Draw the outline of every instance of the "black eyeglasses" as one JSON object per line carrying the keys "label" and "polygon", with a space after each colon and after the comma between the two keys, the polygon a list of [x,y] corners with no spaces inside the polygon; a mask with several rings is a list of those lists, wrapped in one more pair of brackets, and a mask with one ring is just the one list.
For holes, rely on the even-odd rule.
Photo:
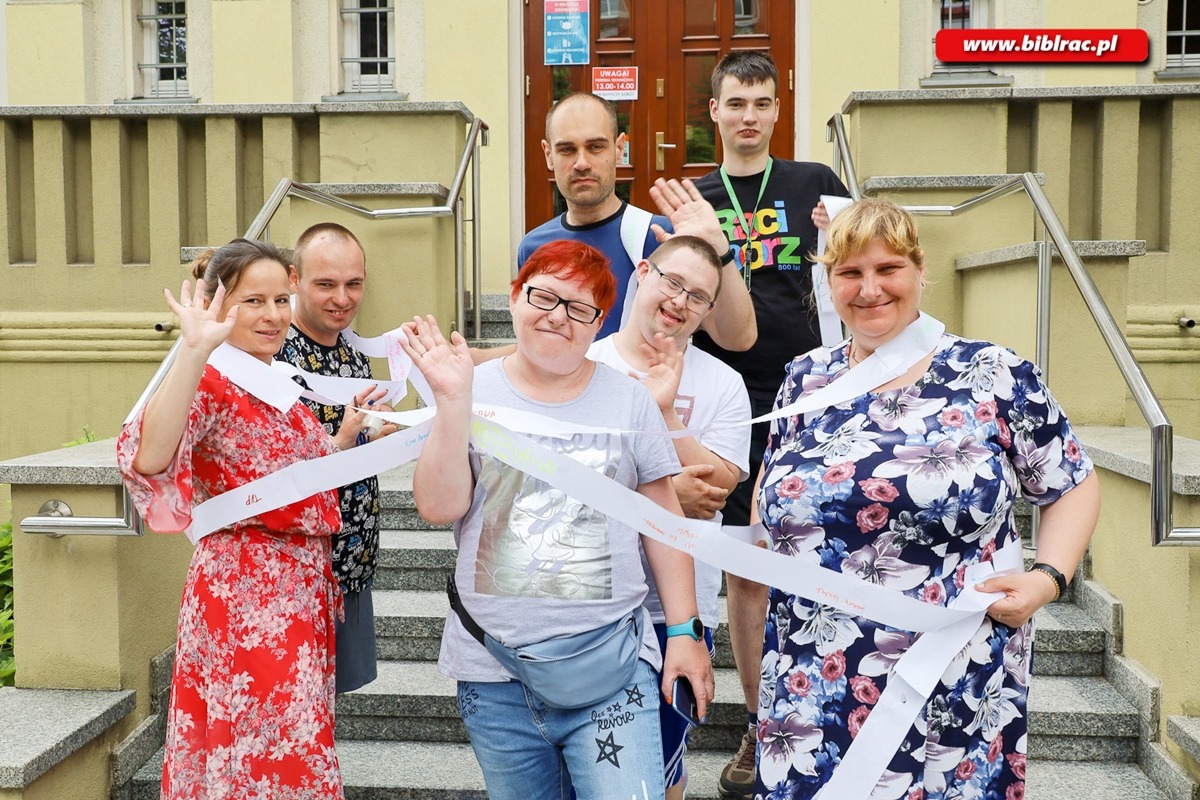
{"label": "black eyeglasses", "polygon": [[550,291],[526,284],[522,284],[528,303],[536,308],[546,311],[552,311],[560,305],[565,306],[567,316],[572,320],[585,324],[593,324],[603,313],[600,308],[580,301],[567,300]]}
{"label": "black eyeglasses", "polygon": [[678,297],[681,293],[686,294],[687,298],[685,302],[686,306],[695,313],[701,314],[706,312],[714,306],[715,302],[704,295],[689,291],[677,280],[661,271],[654,262],[647,260],[651,268],[661,279],[659,289],[662,294],[669,298]]}

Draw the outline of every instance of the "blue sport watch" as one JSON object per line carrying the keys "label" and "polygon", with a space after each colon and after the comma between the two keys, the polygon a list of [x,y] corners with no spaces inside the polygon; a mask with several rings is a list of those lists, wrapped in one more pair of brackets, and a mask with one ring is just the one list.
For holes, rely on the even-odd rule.
{"label": "blue sport watch", "polygon": [[703,640],[705,632],[705,627],[698,617],[694,616],[685,622],[666,627],[666,635],[668,638],[673,636],[686,635],[691,636],[694,640],[699,641]]}

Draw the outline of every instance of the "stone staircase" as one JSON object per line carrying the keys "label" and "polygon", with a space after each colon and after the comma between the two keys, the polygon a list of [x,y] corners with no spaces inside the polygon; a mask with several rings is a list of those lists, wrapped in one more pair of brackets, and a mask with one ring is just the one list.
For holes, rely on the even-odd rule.
{"label": "stone staircase", "polygon": [[[338,697],[336,735],[349,800],[398,800],[402,798],[482,798],[487,796],[456,707],[455,682],[439,674],[435,663],[448,604],[442,587],[455,559],[450,531],[432,528],[419,518],[411,498],[411,465],[381,477],[384,531],[374,595],[380,660],[378,680],[360,690]],[[1030,700],[1029,777],[1027,798],[1040,799],[1087,797],[1103,800],[1179,800],[1160,791],[1137,766],[1142,725],[1138,710],[1120,695],[1104,677],[1108,633],[1074,602],[1060,602],[1041,611]],[[724,622],[716,632],[717,699],[708,724],[696,732],[688,759],[691,798],[716,798],[717,775],[741,736],[745,718]],[[132,798],[148,800],[157,797],[161,752],[136,775]]]}

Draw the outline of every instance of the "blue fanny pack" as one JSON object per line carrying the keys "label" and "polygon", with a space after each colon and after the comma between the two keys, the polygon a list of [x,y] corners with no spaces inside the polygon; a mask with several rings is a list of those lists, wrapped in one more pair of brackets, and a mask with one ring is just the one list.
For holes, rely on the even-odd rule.
{"label": "blue fanny pack", "polygon": [[448,581],[448,594],[451,606],[466,630],[488,650],[503,667],[546,704],[556,708],[571,709],[587,707],[606,699],[628,684],[636,669],[642,640],[642,609],[638,608],[614,622],[597,629],[514,648],[507,647],[484,631],[464,608],[451,575]]}

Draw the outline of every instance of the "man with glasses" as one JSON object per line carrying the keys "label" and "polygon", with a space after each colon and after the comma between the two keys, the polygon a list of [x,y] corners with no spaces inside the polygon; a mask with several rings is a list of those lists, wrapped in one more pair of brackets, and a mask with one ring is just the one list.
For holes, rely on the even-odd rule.
{"label": "man with glasses", "polygon": [[[743,381],[735,371],[707,353],[688,346],[689,338],[712,312],[722,288],[726,288],[718,256],[706,241],[692,236],[675,235],[637,264],[635,293],[627,321],[618,332],[593,344],[587,357],[639,378],[651,391],[670,430],[696,429],[706,431],[698,436],[671,439],[685,472],[672,478],[680,495],[692,494],[687,467],[704,467],[707,481],[725,493],[748,476],[749,426],[730,426],[750,418],[750,403]],[[683,758],[686,747],[687,724],[664,702],[661,708],[667,798],[682,798],[686,780]],[[718,599],[722,570],[696,560],[695,575],[698,608],[704,639],[712,655],[712,630],[718,623]],[[669,635],[694,635],[694,630],[668,630],[652,579],[646,603],[663,649]],[[713,502],[703,509],[685,512],[688,516],[719,519],[720,502]],[[538,303],[556,301],[542,297]]]}
{"label": "man with glasses", "polygon": [[[812,264],[807,257],[816,247],[817,225],[826,221],[820,195],[848,196],[846,188],[827,165],[772,158],[769,151],[772,132],[779,115],[778,73],[768,53],[740,50],[727,53],[713,70],[710,114],[719,131],[723,147],[722,167],[697,181],[696,186],[716,210],[729,243],[738,250],[760,333],[753,347],[743,352],[733,352],[701,330],[693,343],[735,369],[744,379],[756,416],[770,411],[785,374],[785,367],[793,358],[822,343],[813,289]],[[722,773],[718,786],[722,797],[749,798],[753,791],[758,698],[767,594],[766,586],[729,574],[727,581],[730,640],[744,693],[748,725],[740,749]],[[724,518],[728,525],[749,525],[753,481],[747,479],[729,496]],[[768,422],[752,427],[751,459],[756,471],[761,462],[768,433]],[[830,345],[841,339],[840,325],[833,319]]]}

